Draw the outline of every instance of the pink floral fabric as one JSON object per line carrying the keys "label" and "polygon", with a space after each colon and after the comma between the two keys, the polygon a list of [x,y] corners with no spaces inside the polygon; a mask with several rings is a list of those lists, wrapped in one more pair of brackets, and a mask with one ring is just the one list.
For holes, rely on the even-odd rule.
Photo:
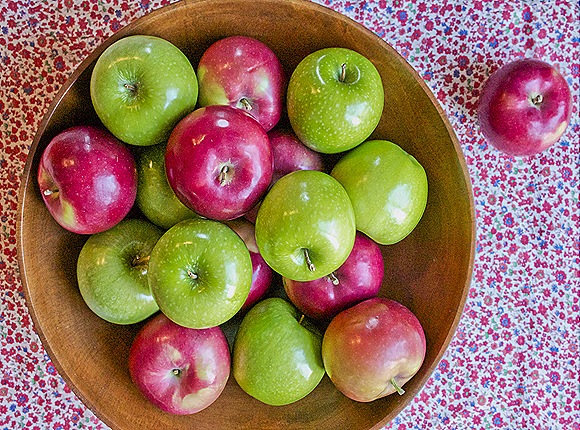
{"label": "pink floral fabric", "polygon": [[[318,0],[322,4],[356,20],[390,43],[427,83],[448,116],[460,142],[471,175],[477,219],[477,248],[471,289],[459,327],[443,359],[421,392],[386,428],[391,429],[580,429],[579,339],[580,217],[579,193],[580,141],[579,97],[580,87],[580,7],[577,1],[552,0],[468,1],[386,0],[372,1]],[[21,173],[36,130],[51,100],[78,64],[108,36],[130,22],[168,3],[164,0],[3,0],[0,4],[0,298],[0,429],[106,429],[72,392],[59,375],[40,342],[26,307],[16,259],[16,226],[17,196]],[[535,157],[513,158],[501,154],[487,144],[477,125],[476,106],[483,82],[502,65],[520,57],[536,57],[557,66],[567,80],[574,95],[572,121],[559,143]]]}

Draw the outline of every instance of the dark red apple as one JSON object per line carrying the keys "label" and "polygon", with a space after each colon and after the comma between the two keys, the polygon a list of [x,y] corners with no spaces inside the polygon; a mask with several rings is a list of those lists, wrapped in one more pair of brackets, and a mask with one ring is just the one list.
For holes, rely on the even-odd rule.
{"label": "dark red apple", "polygon": [[[305,146],[292,131],[280,129],[276,129],[268,132],[273,156],[274,169],[271,184],[272,185],[283,176],[297,170],[314,170],[323,171],[324,167],[323,161],[321,155]],[[259,207],[259,203],[243,216],[251,222],[255,223],[257,214]]]}
{"label": "dark red apple", "polygon": [[279,121],[284,103],[284,99],[286,79],[281,63],[273,51],[266,45],[257,39],[245,36],[230,36],[213,43],[203,54],[198,64],[197,73],[199,85],[199,106],[206,106],[216,104],[227,105],[247,111],[268,131],[274,127]]}
{"label": "dark red apple", "polygon": [[266,191],[272,178],[273,166],[272,152],[267,134],[263,128],[253,117],[241,110],[228,106],[214,105],[197,109],[179,122],[170,135],[165,154],[165,164],[168,182],[180,200],[188,207],[201,216],[217,220],[231,220],[239,217],[251,209]]}
{"label": "dark red apple", "polygon": [[328,276],[311,281],[301,282],[283,278],[284,288],[288,296],[298,309],[307,316],[320,320],[332,318],[341,311],[359,302],[377,295],[381,287],[384,275],[384,261],[380,248],[377,244],[362,233],[357,231],[353,248],[344,264]]}
{"label": "dark red apple", "polygon": [[146,398],[158,407],[168,413],[182,415],[197,413],[211,405],[223,391],[230,374],[230,355],[228,343],[221,329],[217,327],[202,329],[185,328],[171,321],[164,314],[159,313],[142,328],[134,339],[129,355],[129,370],[133,381]]}
{"label": "dark red apple", "polygon": [[297,170],[317,170],[322,171],[324,167],[321,155],[307,147],[302,143],[292,131],[277,129],[268,133],[273,154],[274,164],[274,171],[272,181],[273,183],[283,176]]}
{"label": "dark red apple", "polygon": [[511,156],[529,156],[543,151],[558,141],[568,126],[572,109],[570,88],[564,78],[555,67],[540,60],[528,58],[514,61],[505,65],[491,75],[483,87],[478,107],[478,118],[481,130],[487,141],[499,150]]}
{"label": "dark red apple", "polygon": [[336,387],[349,398],[361,402],[369,402],[394,393],[404,394],[402,386],[416,374],[422,365],[426,351],[426,342],[423,329],[417,317],[407,308],[398,302],[382,297],[376,297],[364,301],[343,311],[333,318],[325,332],[322,347],[322,353],[325,370]]}
{"label": "dark red apple", "polygon": [[252,264],[252,281],[249,294],[241,309],[243,313],[248,309],[266,294],[270,287],[274,275],[272,269],[267,264],[261,255],[256,244],[255,233],[255,229],[254,225],[245,219],[240,218],[227,222],[227,225],[235,231],[239,235],[246,245],[250,253]]}
{"label": "dark red apple", "polygon": [[135,201],[137,189],[137,174],[135,161],[127,146],[105,129],[92,126],[75,126],[61,132],[53,138],[43,152],[39,165],[37,180],[43,200],[52,216],[62,227],[75,233],[84,234],[93,234],[110,229],[122,220],[129,212]]}

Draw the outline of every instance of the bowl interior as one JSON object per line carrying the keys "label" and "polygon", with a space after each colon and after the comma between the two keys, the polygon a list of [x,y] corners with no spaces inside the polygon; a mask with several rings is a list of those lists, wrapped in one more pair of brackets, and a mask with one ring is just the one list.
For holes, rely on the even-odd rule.
{"label": "bowl interior", "polygon": [[[20,192],[18,240],[20,270],[28,306],[42,341],[60,373],[83,402],[112,428],[127,429],[185,428],[218,429],[366,429],[383,425],[396,416],[420,390],[434,369],[453,335],[461,314],[470,282],[474,251],[474,223],[472,194],[464,160],[456,138],[446,118],[423,82],[406,62],[380,38],[348,18],[316,4],[297,0],[203,0],[177,3],[154,12],[122,29],[86,59],[72,75],[48,110],[30,150]],[[165,38],[181,48],[195,66],[204,50],[213,42],[228,35],[243,34],[261,39],[276,52],[288,73],[309,53],[324,47],[339,46],[354,49],[369,58],[381,73],[385,89],[385,106],[382,120],[372,137],[391,140],[415,156],[425,168],[429,179],[429,200],[423,219],[411,235],[398,244],[383,248],[386,272],[385,280],[380,294],[400,301],[415,313],[424,327],[427,341],[427,355],[421,370],[405,387],[406,395],[394,395],[369,403],[356,403],[339,393],[327,377],[308,397],[289,406],[273,407],[265,405],[245,394],[231,377],[223,394],[212,406],[193,416],[170,416],[153,407],[137,390],[131,381],[127,365],[129,347],[140,325],[124,327],[107,323],[92,313],[82,300],[76,282],[76,258],[86,238],[66,231],[56,224],[44,206],[35,181],[40,154],[52,137],[65,128],[76,124],[99,123],[94,111],[90,109],[89,82],[92,69],[99,54],[114,41],[129,34],[151,34]]]}

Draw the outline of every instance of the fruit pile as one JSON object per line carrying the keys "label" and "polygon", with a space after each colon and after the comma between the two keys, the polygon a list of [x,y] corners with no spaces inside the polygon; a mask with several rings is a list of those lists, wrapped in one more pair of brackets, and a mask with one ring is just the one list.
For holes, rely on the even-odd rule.
{"label": "fruit pile", "polygon": [[244,392],[269,405],[286,405],[307,396],[327,373],[337,389],[352,399],[366,403],[398,391],[422,366],[426,349],[425,335],[418,319],[404,305],[378,295],[383,283],[385,262],[380,247],[399,243],[417,226],[426,208],[428,187],[426,173],[418,161],[393,142],[373,137],[385,104],[382,78],[370,60],[345,48],[327,48],[309,54],[288,76],[274,52],[261,41],[243,36],[226,37],[208,47],[195,68],[185,54],[168,40],[139,34],[117,40],[100,55],[91,74],[90,99],[101,125],[76,125],[57,134],[43,151],[38,170],[38,183],[43,200],[54,219],[67,230],[88,236],[77,260],[78,288],[89,309],[114,325],[145,322],[133,342],[128,365],[134,383],[151,402],[171,414],[191,414],[203,410],[219,398],[231,373]]}

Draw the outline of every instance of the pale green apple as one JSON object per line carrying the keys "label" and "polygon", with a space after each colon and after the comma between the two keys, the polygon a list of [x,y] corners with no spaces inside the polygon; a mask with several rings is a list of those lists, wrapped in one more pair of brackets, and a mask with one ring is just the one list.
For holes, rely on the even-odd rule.
{"label": "pale green apple", "polygon": [[232,363],[232,373],[240,387],[247,393],[264,403],[277,406],[286,405],[301,399],[315,389],[325,374],[321,354],[322,336],[303,316],[292,304],[280,298],[269,298],[257,303],[244,317],[237,332],[234,343]]}
{"label": "pale green apple", "polygon": [[171,131],[178,121],[194,110],[198,95],[198,84],[196,74],[189,60],[180,49],[167,40],[155,36],[143,35],[131,35],[118,40],[108,47],[99,57],[92,72],[90,83],[90,93],[93,106],[102,123],[119,139],[129,144],[143,146],[153,145],[167,141]]}
{"label": "pale green apple", "polygon": [[99,316],[107,321],[118,324],[132,324],[143,320],[155,313],[159,309],[150,290],[147,278],[150,255],[153,247],[164,232],[148,221],[137,219],[125,219],[110,229],[90,236],[81,249],[77,262],[77,275],[79,290],[88,307]]}
{"label": "pale green apple", "polygon": [[293,130],[303,143],[315,151],[326,153],[339,153],[353,148],[369,137],[378,124],[382,114],[384,103],[384,90],[381,76],[371,61],[357,52],[349,49],[334,47],[321,49],[306,56],[297,66],[291,76],[287,91],[287,111]]}
{"label": "pale green apple", "polygon": [[397,243],[408,235],[417,226],[426,208],[428,193],[428,182],[426,172],[422,166],[414,157],[392,142],[384,140],[371,140],[362,144],[342,157],[332,170],[331,175],[339,181],[347,191],[354,209],[357,229],[379,243],[384,245]]}
{"label": "pale green apple", "polygon": [[136,152],[136,159],[138,178],[138,183],[136,199],[136,203],[140,210],[150,221],[166,230],[181,221],[186,219],[198,217],[198,215],[183,204],[179,199],[169,184],[166,174],[165,167],[165,152],[166,144],[162,143],[157,145],[139,148]]}
{"label": "pale green apple", "polygon": [[340,183],[326,173],[310,170],[294,171],[284,176],[275,183],[264,199],[258,211],[255,228],[256,240],[260,252],[265,260],[276,272],[289,279],[300,281],[308,281],[328,275],[342,265],[352,250],[356,233],[354,211],[348,195]]}
{"label": "pale green apple", "polygon": [[149,269],[149,284],[161,311],[174,322],[185,327],[201,329],[220,325],[234,316],[241,308],[249,293],[252,280],[252,264],[250,254],[243,240],[229,227],[217,221],[198,218],[184,220],[170,228],[158,241],[151,254]]}

